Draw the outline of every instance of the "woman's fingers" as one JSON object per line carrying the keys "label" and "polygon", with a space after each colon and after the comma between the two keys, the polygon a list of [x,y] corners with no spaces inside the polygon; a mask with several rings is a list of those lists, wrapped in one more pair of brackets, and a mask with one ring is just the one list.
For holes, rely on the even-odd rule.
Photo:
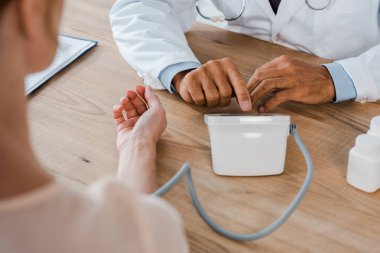
{"label": "woman's fingers", "polygon": [[144,104],[146,104],[147,107],[147,105],[145,95],[145,86],[139,85],[137,85],[136,88],[136,92],[139,97],[143,100]]}
{"label": "woman's fingers", "polygon": [[121,100],[121,102],[122,106],[126,113],[127,118],[130,119],[138,116],[138,114],[135,107],[131,101],[128,97],[123,97]]}
{"label": "woman's fingers", "polygon": [[[114,106],[113,113],[114,122],[116,127],[117,127],[118,131],[124,128],[129,128],[134,126],[142,114],[148,110],[147,107],[158,109],[163,109],[161,104],[158,98],[154,93],[150,87],[137,86],[136,91],[127,91],[127,97],[122,97],[120,103],[122,104]],[[125,110],[125,116],[124,112]]]}
{"label": "woman's fingers", "polygon": [[123,113],[123,106],[121,105],[115,105],[113,109],[113,117],[115,126],[117,127],[124,122],[125,122],[125,119]]}
{"label": "woman's fingers", "polygon": [[122,105],[115,105],[113,111],[113,116],[114,122],[117,132],[119,132],[124,129],[127,129],[133,127],[138,119],[138,117],[131,118],[129,119],[125,119],[123,112],[124,109]]}
{"label": "woman's fingers", "polygon": [[146,87],[145,92],[145,97],[147,101],[149,108],[152,107],[152,108],[157,107],[162,107],[160,100],[158,98],[151,88],[152,87]]}
{"label": "woman's fingers", "polygon": [[[144,113],[147,109],[146,105],[143,100],[143,98],[134,91],[127,91],[127,98],[130,100],[134,107],[138,115],[140,115]],[[141,89],[140,90],[141,92]]]}

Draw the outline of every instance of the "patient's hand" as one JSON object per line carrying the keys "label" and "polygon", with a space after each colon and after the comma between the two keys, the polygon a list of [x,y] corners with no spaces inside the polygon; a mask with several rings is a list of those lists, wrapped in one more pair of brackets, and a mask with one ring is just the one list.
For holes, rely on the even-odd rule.
{"label": "patient's hand", "polygon": [[166,127],[166,113],[158,98],[151,89],[151,87],[137,86],[135,91],[127,91],[126,96],[121,99],[121,104],[114,107],[113,116],[117,132],[117,147],[119,151],[126,144],[132,139],[136,140],[140,139],[142,141],[156,144]]}
{"label": "patient's hand", "polygon": [[127,91],[126,97],[121,99],[121,105],[115,106],[113,112],[113,116],[117,132],[117,147],[120,154],[119,161],[119,165],[117,177],[123,180],[138,191],[145,193],[151,193],[157,189],[156,146],[158,140],[165,129],[167,124],[165,111],[158,98],[149,87],[137,86],[135,91]]}

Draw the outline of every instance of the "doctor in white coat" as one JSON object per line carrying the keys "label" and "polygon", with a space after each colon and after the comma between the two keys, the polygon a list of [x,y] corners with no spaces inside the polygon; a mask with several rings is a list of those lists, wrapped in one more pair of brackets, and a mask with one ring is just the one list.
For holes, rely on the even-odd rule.
{"label": "doctor in white coat", "polygon": [[[122,55],[131,66],[135,68],[144,79],[145,84],[157,89],[166,89],[172,92],[178,92],[185,101],[208,106],[223,106],[229,104],[234,92],[243,111],[247,111],[267,94],[274,95],[257,109],[261,112],[269,111],[281,103],[288,101],[316,104],[330,101],[337,102],[354,99],[360,102],[376,102],[380,97],[380,0],[247,0],[241,17],[227,22],[224,28],[322,57],[333,59],[333,63],[321,66],[294,60],[284,56],[275,59],[256,69],[248,82],[243,79],[238,69],[230,59],[215,59],[202,65],[188,46],[184,33],[189,30],[197,15],[195,0],[117,0],[110,13],[110,16],[114,37]],[[214,4],[227,16],[240,10],[243,1],[213,0]]]}

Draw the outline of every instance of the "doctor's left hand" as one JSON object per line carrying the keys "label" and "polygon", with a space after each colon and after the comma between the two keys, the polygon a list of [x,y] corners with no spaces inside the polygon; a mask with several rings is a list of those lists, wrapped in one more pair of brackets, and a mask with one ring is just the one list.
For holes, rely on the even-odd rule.
{"label": "doctor's left hand", "polygon": [[[310,64],[305,62],[292,59],[287,56],[280,56],[256,69],[248,84],[249,89],[253,105],[258,104],[258,108],[259,112],[268,112],[284,102],[291,101],[299,102],[307,104],[318,104],[328,102],[335,98],[335,90],[333,81],[327,69],[323,66]],[[268,94],[272,94],[268,100],[263,103],[259,102]]]}

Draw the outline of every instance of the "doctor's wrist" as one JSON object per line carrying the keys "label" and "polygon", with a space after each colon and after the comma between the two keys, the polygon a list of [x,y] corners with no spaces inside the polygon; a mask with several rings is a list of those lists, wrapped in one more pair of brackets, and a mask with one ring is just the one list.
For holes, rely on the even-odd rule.
{"label": "doctor's wrist", "polygon": [[336,94],[334,82],[332,77],[329,71],[325,66],[321,65],[320,67],[319,65],[320,73],[325,77],[326,83],[326,87],[327,97],[331,100],[329,101],[334,101],[336,98]]}
{"label": "doctor's wrist", "polygon": [[182,71],[180,72],[175,75],[172,81],[172,83],[177,92],[181,91],[180,90],[181,83],[186,75],[187,74],[193,70],[191,69],[192,70],[188,70]]}

